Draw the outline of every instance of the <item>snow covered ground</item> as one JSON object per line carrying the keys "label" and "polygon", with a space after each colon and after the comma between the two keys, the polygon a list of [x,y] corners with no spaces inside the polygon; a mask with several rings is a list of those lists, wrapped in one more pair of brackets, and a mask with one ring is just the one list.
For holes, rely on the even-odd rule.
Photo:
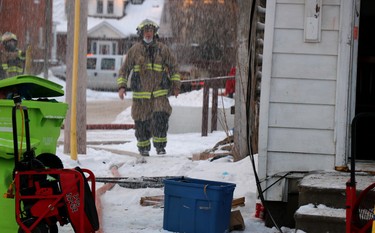
{"label": "snow covered ground", "polygon": [[[87,130],[88,141],[103,141],[103,144],[88,145],[87,154],[80,154],[77,161],[71,159],[69,154],[63,154],[63,146],[58,146],[57,153],[66,168],[72,168],[76,166],[89,169],[94,172],[96,177],[113,177],[111,170],[115,164],[118,168],[118,172],[121,176],[138,178],[144,176],[184,176],[197,179],[232,183],[236,185],[233,195],[236,198],[245,197],[245,206],[236,208],[236,210],[240,210],[246,226],[244,233],[270,233],[279,232],[278,230],[265,227],[263,221],[254,217],[256,198],[256,187],[250,157],[234,163],[230,156],[213,161],[207,160],[195,161],[191,160],[193,154],[200,153],[214,147],[216,143],[226,138],[228,133],[221,131],[209,133],[207,137],[202,137],[200,133],[168,134],[167,154],[163,156],[157,155],[154,149],[151,150],[150,157],[145,158],[145,163],[135,156],[137,152],[136,141],[133,130]],[[163,195],[164,188],[148,188],[134,189],[124,188],[117,185],[105,192],[100,198],[102,209],[102,232],[121,233],[143,233],[170,232],[163,229],[164,208],[140,205],[141,197]],[[201,93],[193,92],[180,95],[171,102],[173,106],[194,105],[202,104]],[[114,93],[96,92],[87,90],[87,101],[102,100],[106,98],[111,99],[115,97]],[[59,232],[72,232],[71,225],[60,227]],[[123,113],[119,114],[124,120],[130,117],[124,113],[130,110],[124,109]],[[63,81],[50,76],[50,80],[64,85]],[[281,228],[284,233],[295,232],[295,229]],[[121,144],[107,144],[112,139],[116,141],[123,140]],[[97,191],[103,184],[97,183]],[[131,93],[126,97],[131,99]],[[64,101],[63,97],[60,101]]]}

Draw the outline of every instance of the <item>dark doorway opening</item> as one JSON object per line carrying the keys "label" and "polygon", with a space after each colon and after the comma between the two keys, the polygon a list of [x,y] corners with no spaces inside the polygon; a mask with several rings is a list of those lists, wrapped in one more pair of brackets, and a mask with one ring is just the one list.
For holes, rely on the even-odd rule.
{"label": "dark doorway opening", "polygon": [[[375,31],[373,22],[375,22],[375,0],[361,0],[359,24],[358,50],[357,73],[356,102],[356,107],[355,111],[356,115],[365,112],[375,113]],[[357,160],[375,160],[375,118],[364,118],[357,124]]]}

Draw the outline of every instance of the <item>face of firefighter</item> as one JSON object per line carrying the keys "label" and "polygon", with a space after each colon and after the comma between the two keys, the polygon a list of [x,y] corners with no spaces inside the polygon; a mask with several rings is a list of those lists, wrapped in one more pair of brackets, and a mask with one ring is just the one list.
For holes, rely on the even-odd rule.
{"label": "face of firefighter", "polygon": [[15,51],[17,47],[17,41],[13,40],[8,40],[10,41],[6,41],[4,44],[4,48],[5,47],[7,51]]}
{"label": "face of firefighter", "polygon": [[154,29],[152,28],[145,28],[143,32],[143,38],[144,42],[148,44],[152,42],[153,41],[154,33]]}

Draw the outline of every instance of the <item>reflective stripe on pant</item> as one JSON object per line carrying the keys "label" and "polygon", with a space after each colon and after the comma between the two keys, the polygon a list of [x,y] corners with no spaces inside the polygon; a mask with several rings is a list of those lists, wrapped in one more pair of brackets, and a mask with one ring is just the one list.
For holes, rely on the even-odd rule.
{"label": "reflective stripe on pant", "polygon": [[153,112],[151,120],[141,121],[135,121],[135,135],[138,141],[137,145],[139,149],[150,151],[150,140],[153,136],[153,144],[155,148],[165,148],[167,141],[167,134],[168,128],[169,114],[165,112]]}
{"label": "reflective stripe on pant", "polygon": [[135,135],[138,141],[137,146],[139,150],[144,150],[149,151],[150,149],[151,128],[151,120],[147,120],[145,121],[135,121]]}
{"label": "reflective stripe on pant", "polygon": [[152,126],[153,144],[155,148],[165,148],[167,143],[167,133],[169,125],[168,120],[169,122],[169,114],[165,112],[154,112],[152,116]]}

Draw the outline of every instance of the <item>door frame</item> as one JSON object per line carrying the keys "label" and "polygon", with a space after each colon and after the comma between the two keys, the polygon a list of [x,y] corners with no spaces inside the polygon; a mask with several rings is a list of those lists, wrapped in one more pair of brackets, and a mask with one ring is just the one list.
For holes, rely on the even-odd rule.
{"label": "door frame", "polygon": [[[350,149],[350,130],[351,120],[354,116],[355,110],[352,105],[355,100],[356,72],[356,59],[358,46],[354,45],[359,41],[354,40],[353,30],[356,14],[357,5],[360,0],[356,0],[354,1],[341,1],[340,11],[339,40],[339,46],[338,59],[336,92],[335,127],[336,154],[335,161],[335,169],[338,170],[347,167],[349,161]],[[353,75],[354,70],[355,68],[355,75]]]}

